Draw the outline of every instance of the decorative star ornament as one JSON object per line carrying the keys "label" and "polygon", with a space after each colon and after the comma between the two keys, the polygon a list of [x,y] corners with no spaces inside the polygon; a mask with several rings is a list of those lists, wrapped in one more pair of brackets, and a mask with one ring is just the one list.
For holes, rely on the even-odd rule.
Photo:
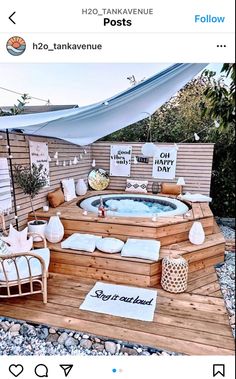
{"label": "decorative star ornament", "polygon": [[14,228],[12,224],[10,226],[9,236],[0,238],[9,245],[8,249],[10,253],[21,253],[28,252],[32,249],[33,243],[33,239],[31,236],[28,240],[27,237],[28,230],[27,226],[23,231],[18,231]]}

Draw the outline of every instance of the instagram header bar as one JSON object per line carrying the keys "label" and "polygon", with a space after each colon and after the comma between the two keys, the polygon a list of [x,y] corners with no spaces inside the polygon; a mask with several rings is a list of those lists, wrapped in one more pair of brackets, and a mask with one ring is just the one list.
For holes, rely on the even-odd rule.
{"label": "instagram header bar", "polygon": [[155,62],[160,61],[171,62],[175,61],[188,62],[209,62],[234,61],[235,52],[234,41],[234,0],[227,0],[227,7],[222,0],[204,0],[192,1],[186,0],[157,2],[153,0],[142,1],[138,0],[120,1],[115,3],[108,0],[94,1],[96,0],[84,1],[70,0],[69,2],[57,3],[44,0],[37,2],[25,1],[23,5],[14,0],[8,5],[2,3],[0,17],[1,32],[0,37],[0,58],[2,62],[135,62]]}
{"label": "instagram header bar", "polygon": [[[57,32],[108,33],[132,33],[159,32],[163,33],[174,32],[216,33],[223,32],[234,32],[234,0],[227,0],[227,7],[222,0],[200,0],[196,1],[182,0],[177,1],[167,0],[160,2],[153,0],[148,0],[144,2],[131,0],[127,1],[112,2],[108,0],[83,0],[78,2],[77,0],[71,0],[67,2],[53,2],[42,0],[39,2],[25,1],[23,4],[18,1],[13,0],[10,4],[2,4],[0,18],[1,32],[13,32],[18,31],[31,33],[36,32],[42,32],[53,33]],[[15,11],[13,22],[9,22],[9,17]]]}

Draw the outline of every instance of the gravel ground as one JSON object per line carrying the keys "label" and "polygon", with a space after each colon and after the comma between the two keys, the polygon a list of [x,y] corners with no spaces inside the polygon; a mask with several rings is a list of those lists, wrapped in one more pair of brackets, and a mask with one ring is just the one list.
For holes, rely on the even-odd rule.
{"label": "gravel ground", "polygon": [[220,228],[226,240],[228,239],[230,240],[235,239],[235,231],[234,229],[227,226],[221,225],[219,225]]}
{"label": "gravel ground", "polygon": [[34,325],[12,319],[0,318],[0,355],[35,355],[39,356],[58,355],[72,355],[109,356],[113,355],[126,356],[147,356],[154,355],[159,356],[182,355],[139,345],[126,343],[118,340],[107,340],[103,338],[69,330],[65,330],[54,328],[50,328],[44,325]]}
{"label": "gravel ground", "polygon": [[221,287],[227,310],[228,310],[229,317],[232,330],[234,336],[235,338],[235,252],[226,252],[225,255],[225,261],[223,264],[217,265],[216,269]]}
{"label": "gravel ground", "polygon": [[[47,355],[89,355],[93,356],[106,355],[108,356],[113,355],[138,355],[142,356],[159,355],[182,355],[176,353],[159,350],[144,346],[117,340],[108,340],[101,337],[85,334],[81,332],[51,328],[45,325],[35,325],[15,320],[0,317],[0,355],[36,355],[40,356]],[[233,334],[235,337],[235,289],[234,285],[235,281],[235,252],[226,252],[225,257],[225,262],[217,266],[216,269],[224,298],[229,315],[230,323],[232,327]],[[235,239],[235,229],[224,225],[219,225],[226,239]]]}

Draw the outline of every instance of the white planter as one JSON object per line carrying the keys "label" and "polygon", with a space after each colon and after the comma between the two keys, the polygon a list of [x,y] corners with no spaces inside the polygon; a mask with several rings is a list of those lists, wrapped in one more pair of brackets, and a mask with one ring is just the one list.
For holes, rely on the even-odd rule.
{"label": "white planter", "polygon": [[189,240],[192,244],[199,245],[203,244],[205,240],[205,233],[202,225],[201,222],[199,222],[195,221],[192,226],[189,233]]}
{"label": "white planter", "polygon": [[85,179],[79,179],[76,185],[76,193],[78,196],[82,196],[86,194],[87,192],[87,186],[84,180]]}
{"label": "white planter", "polygon": [[[45,230],[47,225],[47,221],[41,220],[37,220],[43,222],[43,224],[36,225],[32,224],[35,222],[33,221],[28,222],[28,229],[29,233],[37,233],[45,237]],[[36,242],[42,241],[43,240],[39,237],[35,237],[32,239]]]}
{"label": "white planter", "polygon": [[64,227],[58,215],[56,216],[51,216],[45,231],[45,235],[47,240],[52,243],[56,243],[60,242],[63,238],[64,234]]}

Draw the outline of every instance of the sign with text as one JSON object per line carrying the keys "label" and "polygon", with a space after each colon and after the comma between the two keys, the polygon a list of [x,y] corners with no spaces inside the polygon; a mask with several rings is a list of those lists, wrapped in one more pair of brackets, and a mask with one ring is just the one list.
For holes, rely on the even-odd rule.
{"label": "sign with text", "polygon": [[47,180],[47,186],[51,185],[50,184],[49,169],[48,149],[48,144],[43,142],[31,141],[29,141],[30,159],[31,165],[31,167],[34,163],[38,168],[41,164],[46,173],[48,179]]}
{"label": "sign with text", "polygon": [[120,145],[112,145],[110,151],[110,176],[115,176],[130,177],[131,163],[132,150],[132,146]]}
{"label": "sign with text", "polygon": [[152,174],[153,178],[162,179],[174,179],[176,174],[177,151],[176,147],[171,146],[172,147],[157,147],[156,153],[154,158],[153,161],[153,172]]}
{"label": "sign with text", "polygon": [[157,291],[148,289],[119,285],[97,282],[93,288],[89,292],[85,298],[84,302],[80,305],[80,309],[95,312],[128,318],[146,321],[153,321],[157,298]]}

